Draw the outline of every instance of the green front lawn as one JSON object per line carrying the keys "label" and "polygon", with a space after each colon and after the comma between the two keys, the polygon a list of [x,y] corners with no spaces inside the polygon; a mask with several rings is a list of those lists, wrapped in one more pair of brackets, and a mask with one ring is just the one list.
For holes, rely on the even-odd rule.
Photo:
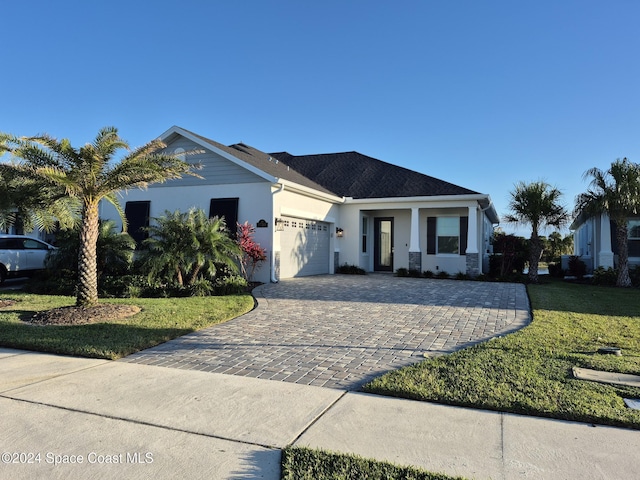
{"label": "green front lawn", "polygon": [[131,317],[100,323],[72,326],[33,326],[23,322],[39,311],[58,307],[74,305],[74,297],[29,294],[20,292],[0,293],[0,300],[17,300],[15,304],[0,309],[0,346],[5,347],[98,358],[117,359],[205,327],[226,321],[250,311],[255,303],[251,294],[208,297],[121,299],[103,299],[100,303],[115,303],[140,306],[141,312]]}
{"label": "green front lawn", "polygon": [[[640,374],[640,291],[636,289],[621,289],[572,284],[551,279],[547,284],[527,286],[533,312],[533,323],[518,332],[445,356],[428,359],[421,363],[379,377],[364,387],[367,392],[449,404],[572,420],[630,427],[640,429],[640,411],[627,409],[622,398],[640,398],[640,388],[607,385],[573,379],[572,371],[573,366],[609,371]],[[602,346],[616,346],[622,349],[623,357],[595,353]]]}
{"label": "green front lawn", "polygon": [[465,480],[461,477],[455,477],[438,473],[431,473],[414,467],[402,466],[387,462],[366,459],[356,455],[334,453],[318,449],[313,449],[301,447],[288,447],[283,450],[282,457],[282,480],[289,480]]}

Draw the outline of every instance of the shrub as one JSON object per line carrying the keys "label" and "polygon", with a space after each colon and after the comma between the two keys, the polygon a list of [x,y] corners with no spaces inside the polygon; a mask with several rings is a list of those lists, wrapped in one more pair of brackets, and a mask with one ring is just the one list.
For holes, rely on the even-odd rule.
{"label": "shrub", "polygon": [[408,271],[408,275],[411,277],[415,278],[419,278],[422,276],[420,270],[416,269],[409,269]]}
{"label": "shrub", "polygon": [[426,278],[433,278],[434,276],[434,272],[430,270],[426,270],[428,271],[423,272],[423,276]]}
{"label": "shrub", "polygon": [[241,262],[241,267],[243,275],[247,281],[251,281],[255,272],[266,259],[266,250],[259,245],[254,239],[255,230],[254,226],[245,221],[243,224],[237,223],[237,241],[242,251]]}
{"label": "shrub", "polygon": [[345,264],[341,266],[340,266],[336,269],[336,273],[343,274],[362,275],[366,275],[366,274],[365,270],[355,265],[351,265]]}
{"label": "shrub", "polygon": [[407,277],[409,276],[409,272],[407,268],[401,267],[396,270],[396,275],[399,277]]}
{"label": "shrub", "polygon": [[581,260],[579,256],[574,255],[569,257],[568,268],[568,275],[574,276],[578,278],[582,278],[586,273],[586,264]]}
{"label": "shrub", "polygon": [[213,286],[213,293],[216,295],[229,295],[241,293],[247,291],[248,285],[247,280],[243,277],[239,275],[232,275],[222,278],[217,278]]}
{"label": "shrub", "polygon": [[460,271],[455,275],[455,279],[458,280],[467,280],[470,278],[469,275],[464,272]]}
{"label": "shrub", "polygon": [[436,275],[436,278],[443,279],[447,279],[449,278],[449,274],[446,271],[442,270],[443,271],[439,271]]}
{"label": "shrub", "polygon": [[617,271],[610,267],[606,269],[601,266],[594,270],[593,274],[592,283],[596,285],[614,286],[616,284],[617,276]]}
{"label": "shrub", "polygon": [[564,276],[564,272],[561,266],[560,262],[553,262],[548,264],[548,266],[549,274],[553,277],[560,278]]}

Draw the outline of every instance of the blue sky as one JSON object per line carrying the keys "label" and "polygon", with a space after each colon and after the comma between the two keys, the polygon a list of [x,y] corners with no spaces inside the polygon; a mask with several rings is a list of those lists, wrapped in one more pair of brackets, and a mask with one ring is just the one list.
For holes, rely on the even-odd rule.
{"label": "blue sky", "polygon": [[[637,26],[640,15],[640,2],[629,0],[578,0],[522,2],[506,1],[241,1],[124,2],[48,1],[37,0],[4,4],[0,32],[4,60],[0,80],[0,131],[26,136],[44,132],[80,145],[93,139],[100,127],[113,124],[134,147],[143,144],[176,124],[228,145],[241,141],[267,152],[286,150],[293,154],[327,153],[353,150],[491,195],[499,215],[507,213],[508,196],[516,182],[543,179],[563,190],[566,207],[572,210],[575,195],[588,188],[581,175],[590,167],[606,168],[618,157],[640,162],[640,37]],[[503,223],[502,229],[528,236],[528,232]]]}

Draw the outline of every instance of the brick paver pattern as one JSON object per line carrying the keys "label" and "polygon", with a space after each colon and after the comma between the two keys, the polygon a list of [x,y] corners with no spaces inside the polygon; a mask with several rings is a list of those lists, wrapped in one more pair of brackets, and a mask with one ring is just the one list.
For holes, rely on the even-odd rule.
{"label": "brick paver pattern", "polygon": [[375,377],[392,370],[421,361],[425,356],[446,353],[522,328],[530,321],[529,303],[524,285],[517,284],[428,279],[399,278],[389,275],[371,274],[366,276],[330,275],[283,280],[277,284],[264,284],[253,291],[259,305],[253,311],[228,322],[203,329],[125,358],[121,361],[214,372],[351,390],[356,390]]}

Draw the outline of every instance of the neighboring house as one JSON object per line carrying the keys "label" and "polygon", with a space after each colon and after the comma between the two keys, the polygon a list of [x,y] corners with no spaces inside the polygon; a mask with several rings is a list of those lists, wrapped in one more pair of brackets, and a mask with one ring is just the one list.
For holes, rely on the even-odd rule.
{"label": "neighboring house", "polygon": [[[121,195],[131,233],[138,242],[144,238],[143,227],[166,211],[185,211],[192,207],[202,208],[211,216],[224,215],[229,226],[246,221],[256,226],[255,240],[268,252],[268,260],[256,274],[255,279],[264,282],[299,276],[333,273],[340,264],[356,265],[368,271],[394,271],[401,267],[423,271],[428,270],[475,275],[488,271],[488,255],[493,226],[500,221],[489,196],[354,152],[318,155],[296,156],[284,152],[268,154],[242,143],[227,146],[175,126],[160,136],[169,151],[179,153],[196,149],[204,152],[186,157],[189,162],[202,164],[198,173],[203,179],[190,176],[151,186],[146,190],[131,190]],[[101,218],[118,218],[113,207],[103,204]]]}
{"label": "neighboring house", "polygon": [[[606,214],[591,216],[579,214],[569,228],[573,231],[574,243],[574,255],[578,256],[587,265],[587,273],[592,273],[594,269],[600,267],[609,268],[617,265],[616,256],[618,251],[615,225]],[[628,252],[630,265],[640,265],[640,217],[629,217],[628,222]]]}

